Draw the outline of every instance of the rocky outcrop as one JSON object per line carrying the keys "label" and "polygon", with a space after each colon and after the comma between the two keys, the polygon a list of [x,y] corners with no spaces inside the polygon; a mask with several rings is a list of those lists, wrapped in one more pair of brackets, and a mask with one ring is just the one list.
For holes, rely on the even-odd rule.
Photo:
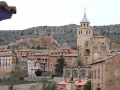
{"label": "rocky outcrop", "polygon": [[[78,27],[80,26],[75,24],[69,24],[71,25],[59,26],[42,26],[34,27],[23,30],[14,30],[4,31],[0,31],[0,45],[6,45],[10,43],[11,42],[15,42],[17,40],[24,39],[29,37],[30,38],[35,38],[45,36],[53,36],[54,39],[57,40],[60,45],[60,47],[65,46],[63,45],[67,45],[67,46],[76,48],[76,42],[77,36],[77,32],[76,32]],[[120,25],[110,25],[106,26],[93,26],[94,30],[93,34],[96,35],[103,35],[108,37],[119,43],[120,43]]]}
{"label": "rocky outcrop", "polygon": [[59,46],[58,42],[54,39],[53,38],[52,36],[43,36],[45,37],[33,38],[29,38],[17,40],[14,42],[9,43],[9,44],[4,46],[0,46],[1,49],[3,49],[3,47],[9,49],[14,49],[12,48],[17,49],[25,48],[29,49],[33,48],[33,49],[37,48],[35,49],[46,49],[44,48],[53,49],[57,49]]}

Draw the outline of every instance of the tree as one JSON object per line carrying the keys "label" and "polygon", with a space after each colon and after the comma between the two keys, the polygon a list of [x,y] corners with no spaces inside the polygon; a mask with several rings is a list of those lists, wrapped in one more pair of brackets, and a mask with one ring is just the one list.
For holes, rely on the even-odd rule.
{"label": "tree", "polygon": [[41,49],[40,45],[37,45],[37,48],[38,50]]}
{"label": "tree", "polygon": [[10,49],[10,46],[8,45],[7,49]]}
{"label": "tree", "polygon": [[13,85],[9,85],[11,86],[8,86],[8,90],[13,90]]}
{"label": "tree", "polygon": [[53,83],[54,82],[50,83],[52,82],[49,83],[45,81],[43,81],[42,90],[57,90],[57,86],[55,82]]}
{"label": "tree", "polygon": [[62,76],[63,72],[63,70],[64,66],[68,65],[65,63],[65,59],[63,55],[61,55],[57,60],[57,64],[55,66],[55,71],[56,75],[58,75]]}
{"label": "tree", "polygon": [[36,49],[35,46],[32,46],[31,49]]}
{"label": "tree", "polygon": [[86,85],[84,86],[84,90],[91,90],[91,81],[88,81]]}
{"label": "tree", "polygon": [[38,68],[35,72],[36,76],[41,76],[42,75],[42,71],[39,69]]}

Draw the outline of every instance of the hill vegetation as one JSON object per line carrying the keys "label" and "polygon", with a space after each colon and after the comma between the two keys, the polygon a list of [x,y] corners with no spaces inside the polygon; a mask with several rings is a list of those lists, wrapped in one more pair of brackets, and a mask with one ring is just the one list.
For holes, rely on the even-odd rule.
{"label": "hill vegetation", "polygon": [[[65,46],[67,46],[76,48],[76,44],[77,34],[77,27],[79,27],[79,25],[73,24],[69,24],[71,25],[59,26],[42,26],[34,27],[23,30],[9,30],[5,31],[1,30],[0,33],[0,45],[3,46],[1,45],[6,45],[10,43],[11,42],[16,42],[14,41],[19,40],[27,38],[34,38],[48,36],[53,36],[54,39],[57,40],[60,45],[60,47],[67,45]],[[118,25],[120,24],[116,25],[100,26],[93,26],[94,30],[93,34],[96,35],[102,35],[106,36],[119,43],[120,43],[120,25]]]}

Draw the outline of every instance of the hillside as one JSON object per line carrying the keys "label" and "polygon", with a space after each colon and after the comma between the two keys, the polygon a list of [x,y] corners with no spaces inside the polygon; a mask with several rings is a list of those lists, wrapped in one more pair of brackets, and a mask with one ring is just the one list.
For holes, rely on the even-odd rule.
{"label": "hillside", "polygon": [[45,37],[32,38],[28,38],[17,40],[14,42],[9,43],[8,45],[0,46],[0,48],[14,49],[12,48],[17,49],[25,48],[32,49],[30,48],[35,49],[47,49],[45,48],[50,49],[55,49],[59,48],[59,46],[58,42],[54,39],[53,38],[52,36],[43,36]]}
{"label": "hillside", "polygon": [[[79,25],[73,24],[69,24],[71,25],[59,26],[42,26],[34,27],[23,30],[12,30],[4,31],[0,31],[0,45],[6,45],[10,43],[11,42],[15,42],[17,40],[24,39],[29,37],[30,38],[35,38],[45,36],[53,36],[54,39],[57,40],[61,47],[65,45],[66,45],[70,47],[75,47],[76,49],[76,37],[77,33],[76,32],[78,26],[79,28]],[[108,26],[93,26],[94,30],[94,35],[102,35],[106,36],[119,43],[120,43],[120,25],[110,25]]]}

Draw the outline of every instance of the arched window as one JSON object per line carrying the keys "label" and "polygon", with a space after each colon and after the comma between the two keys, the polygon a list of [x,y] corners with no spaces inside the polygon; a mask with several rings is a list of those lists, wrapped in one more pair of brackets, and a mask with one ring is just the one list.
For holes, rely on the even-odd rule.
{"label": "arched window", "polygon": [[90,55],[90,50],[88,49],[85,50],[85,55]]}
{"label": "arched window", "polygon": [[84,26],[85,28],[85,24],[84,22]]}
{"label": "arched window", "polygon": [[88,28],[88,23],[87,26]]}

